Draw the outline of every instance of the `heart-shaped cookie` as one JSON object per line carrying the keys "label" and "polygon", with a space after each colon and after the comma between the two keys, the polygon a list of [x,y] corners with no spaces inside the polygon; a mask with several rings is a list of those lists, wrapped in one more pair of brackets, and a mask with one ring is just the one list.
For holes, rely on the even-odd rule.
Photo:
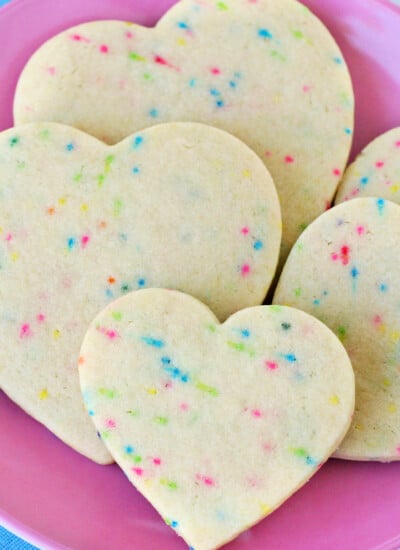
{"label": "heart-shaped cookie", "polygon": [[400,126],[379,136],[367,146],[347,169],[338,190],[335,200],[335,205],[353,198],[362,197],[380,197],[400,204]]}
{"label": "heart-shaped cookie", "polygon": [[356,407],[352,427],[336,455],[342,458],[385,461],[400,460],[400,280],[399,276],[400,256],[400,206],[382,199],[364,198],[343,203],[324,214],[312,224],[299,239],[289,257],[281,276],[274,298],[274,303],[289,305],[303,310],[317,317],[333,330],[342,341],[350,356],[356,375]]}
{"label": "heart-shaped cookie", "polygon": [[184,290],[202,299],[212,307],[221,319],[243,307],[261,303],[273,276],[279,252],[281,225],[277,194],[266,168],[255,154],[237,139],[217,129],[198,124],[181,123],[161,125],[133,136],[112,148],[75,129],[54,124],[35,124],[10,130],[0,136],[0,386],[11,398],[75,449],[101,463],[110,459],[88,418],[80,395],[77,367],[80,346],[88,325],[98,311],[115,298],[131,290],[148,286],[162,286]]}
{"label": "heart-shaped cookie", "polygon": [[79,367],[82,392],[91,417],[110,451],[129,479],[155,507],[170,526],[197,550],[209,550],[227,542],[271,512],[309,479],[336,448],[347,431],[354,408],[354,375],[349,359],[343,347],[331,331],[316,319],[300,311],[285,307],[261,306],[240,311],[221,325],[207,307],[193,298],[179,292],[160,289],[148,289],[132,293],[107,306],[92,323],[83,343]]}
{"label": "heart-shaped cookie", "polygon": [[61,122],[80,128],[112,144],[133,132],[160,122],[182,120],[202,122],[219,127],[242,139],[265,161],[276,183],[282,207],[284,227],[282,257],[286,256],[300,232],[331,203],[351,146],[353,123],[353,91],[348,71],[339,48],[325,27],[306,7],[293,0],[184,0],[173,7],[153,29],[112,21],[88,23],[68,30],[47,42],[35,53],[22,73],[16,92],[14,114],[16,124],[41,120]]}

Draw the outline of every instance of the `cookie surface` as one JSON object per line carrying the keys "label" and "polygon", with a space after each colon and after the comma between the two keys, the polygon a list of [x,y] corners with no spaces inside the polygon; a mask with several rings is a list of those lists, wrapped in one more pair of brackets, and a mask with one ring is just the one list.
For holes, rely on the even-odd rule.
{"label": "cookie surface", "polygon": [[309,227],[299,239],[289,257],[278,284],[273,303],[289,305],[303,310],[317,317],[335,332],[342,341],[352,361],[356,377],[356,409],[351,429],[336,454],[338,457],[361,460],[400,460],[400,280],[398,275],[400,262],[399,244],[400,240],[400,206],[382,199],[364,198],[343,203],[324,214]]}
{"label": "cookie surface", "polygon": [[278,198],[272,181],[264,165],[250,149],[225,132],[202,125],[184,123],[158,126],[133,136],[112,148],[75,129],[54,124],[34,124],[3,132],[0,139],[0,387],[23,408],[77,450],[101,463],[109,458],[84,409],[79,389],[77,366],[80,345],[88,325],[99,310],[115,298],[131,290],[148,286],[162,286],[181,289],[201,298],[212,307],[221,319],[242,307],[261,303],[274,273],[279,251],[281,229]]}
{"label": "cookie surface", "polygon": [[83,395],[90,414],[110,451],[130,480],[186,542],[197,550],[207,550],[222,545],[270,513],[310,478],[337,447],[347,430],[354,407],[354,375],[346,352],[334,334],[317,320],[297,310],[265,306],[241,310],[221,325],[209,309],[193,298],[180,293],[159,289],[150,289],[132,293],[111,304],[93,320],[82,346],[79,370]]}
{"label": "cookie surface", "polygon": [[80,128],[109,143],[115,143],[133,132],[160,122],[183,120],[207,123],[225,130],[246,142],[267,165],[276,183],[282,207],[284,227],[282,257],[286,256],[299,233],[331,203],[351,146],[353,126],[353,91],[348,71],[339,48],[325,27],[307,8],[292,0],[260,0],[254,3],[243,0],[200,0],[185,0],[176,4],[153,29],[112,21],[88,23],[68,30],[43,45],[31,59],[23,72],[16,91],[14,115],[16,124],[41,120],[61,122]]}
{"label": "cookie surface", "polygon": [[335,204],[359,197],[380,197],[400,204],[400,128],[396,128],[383,134],[370,143],[360,154],[352,164],[347,168],[335,198]]}

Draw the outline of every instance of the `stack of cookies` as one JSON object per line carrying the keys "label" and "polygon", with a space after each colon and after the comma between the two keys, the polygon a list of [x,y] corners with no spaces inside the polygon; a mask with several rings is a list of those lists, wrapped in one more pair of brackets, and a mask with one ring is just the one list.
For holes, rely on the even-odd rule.
{"label": "stack of cookies", "polygon": [[382,135],[346,170],[353,132],[354,100],[350,75],[339,47],[322,23],[296,0],[180,0],[153,29],[116,21],[95,21],[66,30],[40,47],[22,71],[14,101],[15,127],[0,134],[0,388],[21,407],[79,453],[100,464],[117,463],[168,524],[195,550],[214,550],[268,515],[310,479],[330,456],[354,460],[400,461],[400,251],[400,129]]}

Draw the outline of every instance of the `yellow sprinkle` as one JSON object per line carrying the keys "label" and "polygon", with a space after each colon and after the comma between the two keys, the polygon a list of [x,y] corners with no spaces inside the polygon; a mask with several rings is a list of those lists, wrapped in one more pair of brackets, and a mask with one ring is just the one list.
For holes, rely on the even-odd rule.
{"label": "yellow sprinkle", "polygon": [[333,405],[337,405],[341,402],[340,401],[339,397],[335,394],[336,395],[332,395],[329,399],[329,402]]}
{"label": "yellow sprinkle", "polygon": [[19,259],[19,254],[17,252],[13,252],[10,257],[11,257],[11,260],[15,262],[16,261]]}
{"label": "yellow sprinkle", "polygon": [[392,342],[397,343],[400,339],[400,331],[393,331],[390,336],[391,336],[391,338]]}
{"label": "yellow sprinkle", "polygon": [[247,169],[245,169],[242,173],[243,177],[248,178],[252,177],[251,176],[251,171]]}
{"label": "yellow sprinkle", "polygon": [[152,395],[156,395],[158,392],[156,388],[148,388],[147,391],[148,394]]}
{"label": "yellow sprinkle", "polygon": [[58,201],[59,204],[61,205],[65,205],[67,201],[68,200],[64,197],[61,197]]}
{"label": "yellow sprinkle", "polygon": [[48,392],[49,391],[45,388],[41,390],[39,394],[39,399],[42,400],[46,399],[49,395]]}
{"label": "yellow sprinkle", "polygon": [[58,339],[60,337],[61,333],[62,332],[58,329],[55,329],[53,332],[53,337],[54,339]]}
{"label": "yellow sprinkle", "polygon": [[0,236],[3,232],[3,229],[4,228],[0,227]]}
{"label": "yellow sprinkle", "polygon": [[186,44],[186,40],[183,38],[178,38],[177,40],[177,44],[181,46],[185,46]]}
{"label": "yellow sprinkle", "polygon": [[390,190],[394,193],[398,192],[400,189],[400,185],[396,184],[390,187]]}
{"label": "yellow sprinkle", "polygon": [[355,423],[354,428],[355,430],[362,431],[364,430],[364,426],[360,423],[356,424]]}
{"label": "yellow sprinkle", "polygon": [[389,413],[394,414],[397,412],[397,408],[395,404],[393,403],[392,403],[388,405],[387,409]]}
{"label": "yellow sprinkle", "polygon": [[144,483],[144,485],[148,487],[152,486],[153,482],[153,480],[148,478],[146,479],[145,479],[143,483]]}
{"label": "yellow sprinkle", "polygon": [[81,209],[83,212],[87,212],[89,207],[88,206],[87,204],[83,204],[81,205]]}
{"label": "yellow sprinkle", "polygon": [[383,323],[379,325],[378,329],[381,333],[385,334],[386,332],[387,326]]}
{"label": "yellow sprinkle", "polygon": [[261,510],[263,514],[269,514],[271,510],[271,507],[266,504],[261,502],[260,504]]}
{"label": "yellow sprinkle", "polygon": [[392,381],[388,378],[384,378],[382,382],[384,386],[388,387],[392,386]]}
{"label": "yellow sprinkle", "polygon": [[280,104],[282,101],[282,94],[276,94],[274,97],[274,101],[276,104]]}

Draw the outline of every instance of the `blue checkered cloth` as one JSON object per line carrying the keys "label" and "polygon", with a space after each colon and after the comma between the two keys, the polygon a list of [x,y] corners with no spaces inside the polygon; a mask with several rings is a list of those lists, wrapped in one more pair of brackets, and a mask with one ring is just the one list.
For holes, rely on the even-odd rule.
{"label": "blue checkered cloth", "polygon": [[17,537],[2,527],[0,525],[0,550],[38,550],[37,548]]}

